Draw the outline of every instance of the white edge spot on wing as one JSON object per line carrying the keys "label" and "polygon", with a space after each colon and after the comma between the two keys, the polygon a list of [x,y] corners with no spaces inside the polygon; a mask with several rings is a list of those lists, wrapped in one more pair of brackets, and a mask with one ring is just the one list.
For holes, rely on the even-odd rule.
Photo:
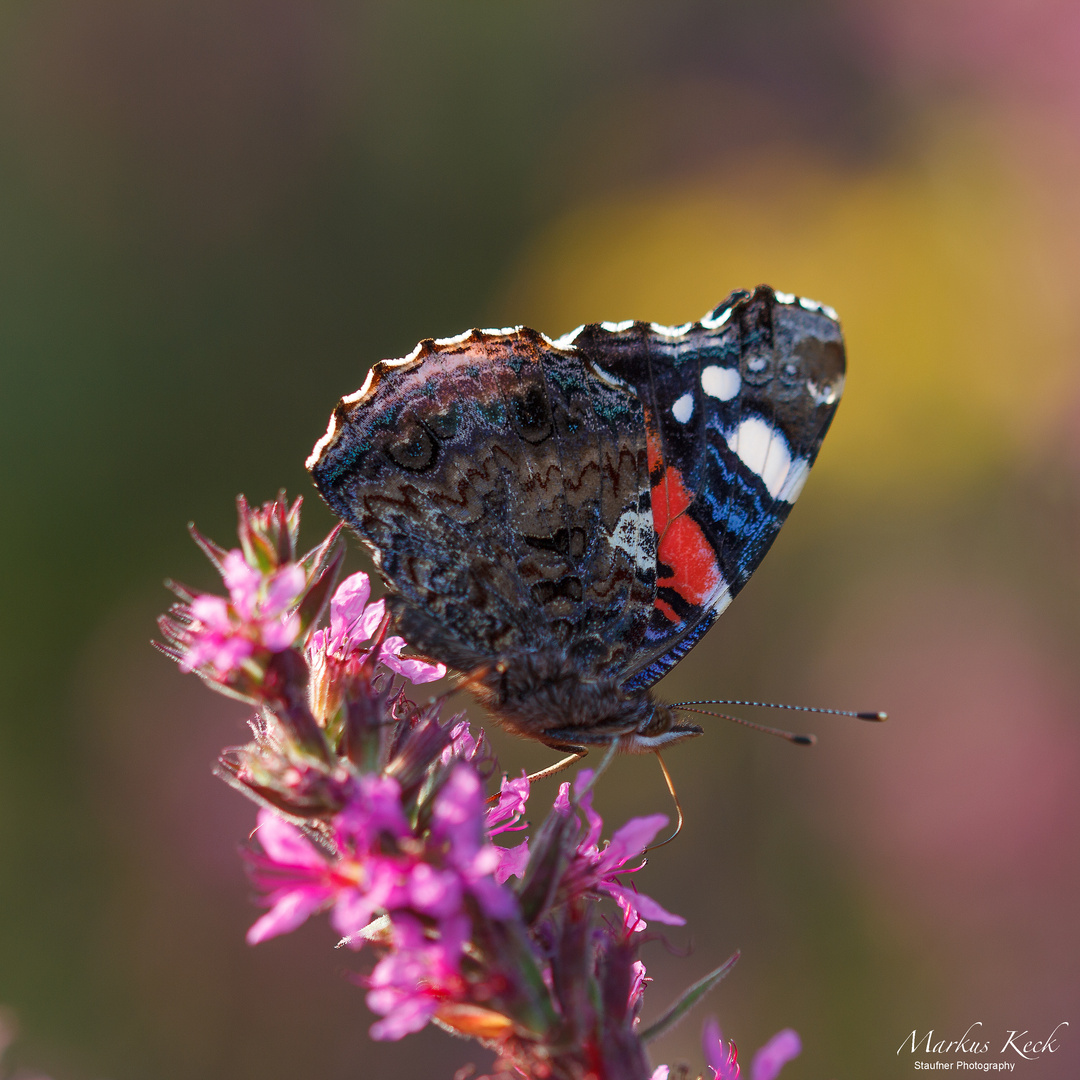
{"label": "white edge spot on wing", "polygon": [[343,404],[348,405],[354,404],[363,399],[369,391],[374,380],[374,370],[373,368],[368,371],[362,386],[355,392],[341,399]]}
{"label": "white edge spot on wing", "polygon": [[835,322],[839,321],[837,312],[830,306],[808,298],[800,297],[798,300],[799,305],[808,311],[819,312],[823,314]]}
{"label": "white edge spot on wing", "polygon": [[701,383],[703,391],[708,395],[723,401],[732,400],[738,393],[741,386],[741,376],[736,368],[727,368],[716,365],[709,365],[701,371]]}
{"label": "white edge spot on wing", "polygon": [[779,498],[784,488],[792,468],[792,458],[786,439],[781,432],[761,417],[752,416],[743,420],[727,437],[729,449],[741,459],[746,467],[760,477],[772,497]]}
{"label": "white edge spot on wing", "polygon": [[451,337],[434,339],[435,344],[441,346],[453,345],[464,342],[475,332],[471,329],[460,333]]}
{"label": "white edge spot on wing", "polygon": [[[384,368],[397,368],[414,362],[420,355],[423,349],[422,344],[417,344],[407,356],[401,358],[384,360],[379,363]],[[369,383],[366,380],[364,386],[360,391],[343,399],[346,404],[351,404],[359,400]],[[368,379],[370,380],[371,376],[371,372],[369,371]]]}
{"label": "white edge spot on wing", "polygon": [[328,426],[326,433],[318,440],[305,462],[305,468],[311,470],[318,462],[326,448],[333,442],[336,436],[336,414],[332,414]]}
{"label": "white edge spot on wing", "polygon": [[522,324],[517,326],[498,328],[485,328],[480,330],[480,333],[491,336],[511,336],[519,332],[523,328]]}
{"label": "white edge spot on wing", "polygon": [[694,407],[694,398],[692,392],[688,391],[678,398],[672,406],[672,414],[677,421],[681,424],[685,424],[692,418]]}
{"label": "white edge spot on wing", "polygon": [[796,300],[795,294],[786,293],[778,291],[774,292],[776,301],[782,304],[794,304]]}
{"label": "white edge spot on wing", "polygon": [[679,337],[688,333],[694,323],[689,322],[676,327],[668,326],[654,322],[651,322],[650,327],[653,332],[664,337]]}
{"label": "white edge spot on wing", "polygon": [[706,329],[718,329],[728,322],[733,312],[733,307],[729,307],[715,318],[710,318],[708,314],[700,320],[702,326]]}
{"label": "white edge spot on wing", "polygon": [[569,349],[574,347],[573,343],[576,338],[584,329],[584,323],[551,342],[556,347],[562,349]]}
{"label": "white edge spot on wing", "polygon": [[625,331],[632,328],[635,324],[635,320],[630,319],[617,322],[604,321],[600,324],[603,329],[609,332],[616,333]]}
{"label": "white edge spot on wing", "polygon": [[793,462],[778,497],[791,504],[795,503],[802,491],[810,471],[810,465],[806,458],[799,458]]}

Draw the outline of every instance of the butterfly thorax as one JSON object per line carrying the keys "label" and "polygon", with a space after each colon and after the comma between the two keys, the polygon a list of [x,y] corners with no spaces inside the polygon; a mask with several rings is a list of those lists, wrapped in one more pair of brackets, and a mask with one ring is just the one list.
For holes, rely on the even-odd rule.
{"label": "butterfly thorax", "polygon": [[559,749],[606,745],[619,738],[621,749],[631,752],[649,752],[702,733],[700,726],[678,722],[669,708],[655,701],[647,691],[627,691],[611,678],[584,676],[580,668],[560,650],[536,651],[528,650],[505,655],[488,669],[477,673],[469,682],[480,700],[504,728],[516,734],[532,737]]}

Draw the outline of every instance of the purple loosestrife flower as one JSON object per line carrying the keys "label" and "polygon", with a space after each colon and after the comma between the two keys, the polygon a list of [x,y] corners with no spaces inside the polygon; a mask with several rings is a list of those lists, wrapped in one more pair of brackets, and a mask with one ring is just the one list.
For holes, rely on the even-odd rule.
{"label": "purple loosestrife flower", "polygon": [[469,937],[470,923],[467,916],[457,915],[440,922],[438,938],[433,940],[425,931],[424,923],[412,916],[399,913],[392,921],[393,951],[383,957],[365,982],[369,988],[367,1003],[370,1009],[383,1018],[371,1027],[371,1036],[379,1040],[396,1040],[425,1026],[440,1008],[460,1000],[468,988],[460,972],[460,961]]}
{"label": "purple loosestrife flower", "polygon": [[[343,942],[372,956],[368,975],[357,975],[378,1018],[371,1036],[393,1041],[432,1022],[495,1050],[498,1080],[649,1080],[645,1044],[683,1016],[732,967],[735,957],[692,986],[647,1029],[638,1022],[648,977],[638,956],[648,919],[678,926],[685,921],[627,883],[667,816],[634,817],[604,842],[602,819],[592,806],[592,771],[561,787],[552,809],[531,837],[504,848],[499,837],[525,831],[530,779],[503,777],[498,795],[486,801],[483,783],[496,767],[488,742],[459,717],[442,719],[439,700],[420,708],[406,696],[407,683],[426,683],[444,676],[445,667],[402,655],[404,640],[388,635],[386,604],[372,600],[368,575],[356,573],[334,588],[345,553],[336,530],[307,555],[297,556],[300,500],[289,505],[283,497],[254,510],[239,498],[239,548],[227,551],[192,530],[197,542],[222,576],[227,596],[212,596],[173,586],[180,600],[161,621],[165,652],[216,690],[254,704],[253,741],[221,753],[217,774],[260,805],[256,843],[247,855],[250,875],[267,910],[247,932],[252,945],[291,931],[323,911]],[[749,1080],[772,1080],[799,1049],[798,1035],[784,1030],[754,1056]],[[706,1030],[705,1051],[711,1080],[739,1080],[737,1054],[713,1022]],[[594,901],[613,898],[623,918],[606,916]],[[652,1080],[668,1080],[661,1065]]]}
{"label": "purple loosestrife flower", "polygon": [[[797,1033],[791,1029],[784,1029],[771,1038],[754,1056],[751,1063],[749,1080],[776,1080],[783,1066],[801,1053],[801,1042]],[[712,1018],[705,1024],[702,1035],[702,1045],[706,1061],[716,1080],[740,1080],[741,1073],[738,1061],[738,1052],[734,1042],[725,1043],[717,1021]]]}
{"label": "purple loosestrife flower", "polygon": [[306,574],[298,564],[289,563],[268,575],[248,565],[240,549],[233,549],[224,556],[220,570],[229,595],[228,601],[218,596],[203,594],[194,597],[189,604],[190,621],[183,635],[183,654],[180,659],[180,669],[186,673],[204,668],[222,681],[260,649],[273,653],[280,652],[293,644],[301,629],[300,619],[293,609],[307,584]]}
{"label": "purple loosestrife flower", "polygon": [[[653,899],[618,881],[618,875],[637,872],[645,863],[627,869],[627,864],[643,855],[650,842],[669,821],[665,814],[633,818],[614,833],[610,841],[600,848],[599,841],[603,826],[602,817],[592,808],[592,793],[589,787],[593,774],[591,770],[581,770],[573,782],[578,804],[587,821],[587,830],[562,878],[559,892],[571,895],[605,894],[613,898],[623,911],[630,930],[637,931],[646,929],[646,917],[671,925],[684,925],[686,919],[669,912]],[[569,796],[570,784],[563,783],[555,804],[555,811],[565,814],[573,813]]]}
{"label": "purple loosestrife flower", "polygon": [[272,909],[251,927],[246,938],[251,945],[294,930],[316,911],[332,906],[331,924],[337,932],[350,940],[371,921],[376,911],[407,902],[411,879],[419,865],[414,857],[383,855],[380,846],[382,839],[401,840],[412,836],[401,806],[399,785],[391,778],[376,776],[361,776],[354,799],[332,820],[332,837],[337,854],[331,855],[318,848],[298,829],[267,808],[259,811],[257,836],[264,852],[248,852],[250,875]]}
{"label": "purple loosestrife flower", "polygon": [[442,921],[460,916],[467,895],[474,897],[484,915],[493,919],[511,919],[516,913],[515,897],[493,879],[501,861],[497,848],[483,839],[483,796],[480,781],[471,765],[457,765],[434,800],[430,833],[423,839],[415,837],[400,803],[400,786],[393,778],[369,774],[359,777],[357,795],[332,821],[333,854],[321,851],[298,829],[269,810],[260,810],[258,836],[264,852],[248,854],[251,876],[272,909],[249,929],[248,940],[251,945],[296,928],[317,910],[332,907],[331,924],[353,947],[361,947],[365,938],[360,933],[379,912],[408,911]]}
{"label": "purple loosestrife flower", "polygon": [[[330,624],[328,628],[316,630],[309,639],[305,653],[310,671],[309,696],[312,713],[325,725],[341,706],[348,681],[356,677],[375,647],[371,640],[379,632],[386,615],[383,599],[370,604],[370,580],[364,572],[358,572],[345,579],[338,587],[330,601]],[[403,638],[392,636],[384,638],[378,646],[377,661],[413,683],[429,682],[443,677],[447,670],[443,664],[429,664],[421,660],[399,655],[407,645]]]}
{"label": "purple loosestrife flower", "polygon": [[[486,811],[486,828],[489,838],[507,831],[520,831],[528,826],[520,823],[529,796],[530,782],[523,772],[522,777],[511,779],[503,777],[497,803]],[[494,874],[496,881],[503,884],[511,877],[523,878],[527,867],[529,856],[528,838],[513,847],[496,846],[499,862]]]}

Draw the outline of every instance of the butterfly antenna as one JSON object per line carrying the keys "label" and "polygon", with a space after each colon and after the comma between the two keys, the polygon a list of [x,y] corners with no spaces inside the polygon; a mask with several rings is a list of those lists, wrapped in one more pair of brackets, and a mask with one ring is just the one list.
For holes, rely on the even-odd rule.
{"label": "butterfly antenna", "polygon": [[670,773],[659,751],[654,751],[656,757],[661,769],[666,784],[675,806],[677,814],[677,823],[674,832],[665,840],[657,844],[652,845],[646,849],[646,853],[664,846],[674,840],[682,830],[684,822],[684,814]]}
{"label": "butterfly antenna", "polygon": [[760,724],[740,717],[689,707],[688,704],[674,705],[668,707],[699,714],[724,719],[745,726],[761,732],[779,737],[797,745],[811,746],[816,744],[818,738],[812,734],[801,734]]}
{"label": "butterfly antenna", "polygon": [[669,707],[682,709],[687,706],[710,705],[730,705],[748,707],[757,707],[793,711],[808,712],[825,715],[843,716],[855,718],[866,721],[881,722],[887,720],[887,714],[882,711],[871,711],[865,712],[785,704],[769,703],[753,701],[725,699],[680,702]]}

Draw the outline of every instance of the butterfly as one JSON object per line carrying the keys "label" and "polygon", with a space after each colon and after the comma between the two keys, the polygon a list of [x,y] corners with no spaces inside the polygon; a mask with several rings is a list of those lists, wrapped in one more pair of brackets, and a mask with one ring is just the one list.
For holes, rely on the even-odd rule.
{"label": "butterfly", "polygon": [[637,321],[585,325],[555,340],[526,327],[469,331],[448,339],[424,339],[407,357],[375,363],[360,390],[341,399],[306,464],[322,497],[368,547],[388,588],[394,629],[420,653],[455,670],[503,728],[575,755],[615,743],[621,751],[652,752],[703,732],[653,697],[650,688],[697,643],[759,565],[801,491],[844,390],[845,350],[836,313],[827,306],[762,285],[752,292],[737,291],[699,321],[675,327]]}

